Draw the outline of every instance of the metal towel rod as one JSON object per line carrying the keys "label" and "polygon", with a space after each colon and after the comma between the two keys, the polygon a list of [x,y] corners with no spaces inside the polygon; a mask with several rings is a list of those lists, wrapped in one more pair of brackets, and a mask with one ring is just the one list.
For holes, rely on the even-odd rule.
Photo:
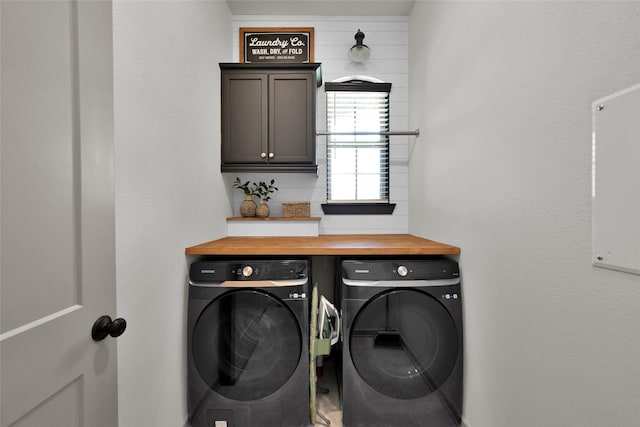
{"label": "metal towel rod", "polygon": [[346,135],[354,136],[365,135],[382,135],[395,136],[406,135],[419,137],[420,132],[419,128],[414,131],[397,131],[375,132],[332,132],[320,131],[316,132],[316,136]]}

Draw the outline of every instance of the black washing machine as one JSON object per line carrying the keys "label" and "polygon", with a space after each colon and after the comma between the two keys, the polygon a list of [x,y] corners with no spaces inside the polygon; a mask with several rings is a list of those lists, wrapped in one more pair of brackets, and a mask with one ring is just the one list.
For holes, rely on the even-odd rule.
{"label": "black washing machine", "polygon": [[309,397],[309,262],[305,259],[241,260],[205,259],[192,263],[190,271],[187,332],[188,372],[188,409],[191,426],[198,427],[308,426],[310,422]]}
{"label": "black washing machine", "polygon": [[400,426],[430,426],[447,427],[460,425],[462,408],[463,342],[462,302],[458,264],[450,259],[428,259],[376,260],[342,260],[341,265],[341,305],[343,321],[342,364],[341,377],[343,421],[345,427]]}

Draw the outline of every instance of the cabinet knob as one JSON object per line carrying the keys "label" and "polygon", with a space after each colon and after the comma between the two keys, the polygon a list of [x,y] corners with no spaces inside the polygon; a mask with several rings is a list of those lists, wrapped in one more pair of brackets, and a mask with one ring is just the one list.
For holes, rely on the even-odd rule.
{"label": "cabinet knob", "polygon": [[262,152],[260,156],[262,157],[260,158],[266,158],[267,156],[268,155],[264,152]]}
{"label": "cabinet knob", "polygon": [[274,153],[272,152],[269,153],[269,158],[273,158],[274,157]]}

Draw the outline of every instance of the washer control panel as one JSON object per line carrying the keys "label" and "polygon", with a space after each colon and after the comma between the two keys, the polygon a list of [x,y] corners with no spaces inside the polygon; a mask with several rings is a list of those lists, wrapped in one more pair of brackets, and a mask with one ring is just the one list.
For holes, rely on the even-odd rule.
{"label": "washer control panel", "polygon": [[204,258],[191,264],[190,269],[190,281],[193,283],[198,283],[202,284],[207,283],[221,283],[227,281],[235,281],[286,280],[303,279],[308,277],[308,261],[303,259],[251,260],[221,260]]}
{"label": "washer control panel", "polygon": [[250,281],[265,280],[285,280],[298,279],[306,277],[306,263],[300,262],[274,262],[248,261],[245,263],[235,264],[230,267],[231,277],[232,280],[246,280]]}

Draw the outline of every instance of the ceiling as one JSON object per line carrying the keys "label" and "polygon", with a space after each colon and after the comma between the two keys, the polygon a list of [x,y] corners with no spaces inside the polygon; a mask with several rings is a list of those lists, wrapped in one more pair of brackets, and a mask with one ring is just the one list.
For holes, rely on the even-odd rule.
{"label": "ceiling", "polygon": [[344,16],[408,16],[415,0],[345,0],[341,1],[331,0],[226,0],[232,15],[289,15]]}

